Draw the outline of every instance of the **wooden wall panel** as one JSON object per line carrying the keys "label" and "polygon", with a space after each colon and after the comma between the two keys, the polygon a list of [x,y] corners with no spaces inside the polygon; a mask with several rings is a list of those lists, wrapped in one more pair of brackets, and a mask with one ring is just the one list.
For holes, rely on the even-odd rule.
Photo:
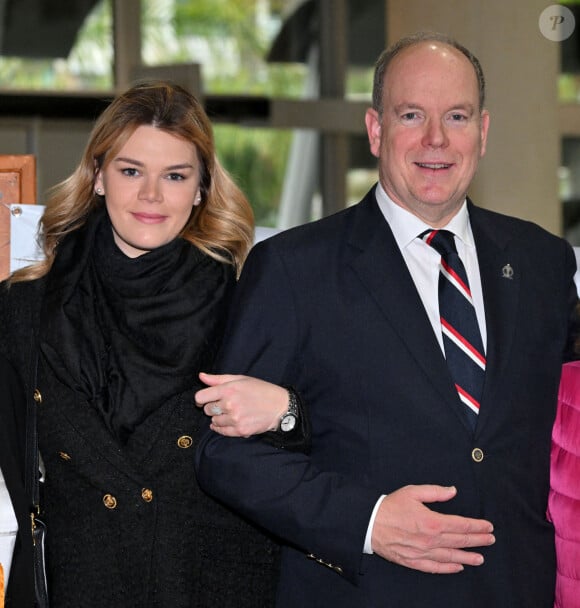
{"label": "wooden wall panel", "polygon": [[9,205],[17,203],[26,204],[36,204],[36,161],[34,155],[0,155],[0,280],[4,280],[9,275],[10,269],[10,210]]}

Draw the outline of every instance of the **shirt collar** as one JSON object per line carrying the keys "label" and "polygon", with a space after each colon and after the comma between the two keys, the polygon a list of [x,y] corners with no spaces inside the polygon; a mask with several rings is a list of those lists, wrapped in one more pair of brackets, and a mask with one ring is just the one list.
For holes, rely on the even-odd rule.
{"label": "shirt collar", "polygon": [[[405,249],[420,234],[431,227],[418,217],[392,201],[379,182],[377,185],[375,193],[378,205],[393,233],[398,245],[401,250]],[[466,246],[474,247],[474,242],[469,219],[466,199],[457,213],[444,228],[454,233]]]}

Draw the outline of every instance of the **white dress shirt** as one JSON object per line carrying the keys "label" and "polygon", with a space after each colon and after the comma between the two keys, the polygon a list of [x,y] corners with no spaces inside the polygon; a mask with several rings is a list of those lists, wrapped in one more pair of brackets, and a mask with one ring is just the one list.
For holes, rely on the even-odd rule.
{"label": "white dress shirt", "polygon": [[[438,286],[441,256],[436,250],[417,237],[426,230],[432,228],[421,219],[392,201],[379,183],[376,188],[375,194],[380,210],[388,223],[414,282],[441,349],[444,351],[439,311],[438,294]],[[454,233],[457,251],[465,267],[484,347],[486,350],[486,327],[480,274],[476,250],[468,214],[466,200],[458,212],[444,228]],[[364,544],[364,553],[372,554],[372,530],[378,509],[385,495],[379,498],[372,513]]]}

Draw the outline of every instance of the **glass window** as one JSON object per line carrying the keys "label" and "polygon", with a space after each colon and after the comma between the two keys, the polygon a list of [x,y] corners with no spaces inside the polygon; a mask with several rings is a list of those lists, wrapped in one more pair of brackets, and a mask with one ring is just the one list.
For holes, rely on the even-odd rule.
{"label": "glass window", "polygon": [[47,3],[37,2],[29,23],[17,10],[21,6],[30,8],[28,3],[12,2],[5,17],[4,34],[0,59],[0,88],[15,90],[55,90],[59,91],[98,90],[109,90],[113,88],[112,71],[113,50],[112,45],[112,21],[110,0],[88,1],[67,4],[67,15],[56,14],[46,15],[42,7]]}
{"label": "glass window", "polygon": [[[258,224],[275,227],[282,215],[296,217],[292,205],[304,210],[300,222],[320,217],[322,207],[319,183],[321,131],[294,128],[295,122],[281,120],[284,129],[271,126],[269,109],[274,98],[315,99],[319,96],[318,57],[320,32],[317,0],[137,0],[141,10],[141,62],[145,68],[190,64],[200,65],[202,95],[215,128],[217,149],[224,165],[243,188],[254,207]],[[59,120],[70,118],[71,104],[79,110],[73,117],[86,119],[87,129],[96,114],[78,101],[81,96],[73,96],[70,105],[66,92],[86,92],[89,100],[101,99],[114,90],[113,0],[77,0],[69,3],[25,2],[6,0],[4,38],[0,37],[0,88],[15,91],[59,91],[64,95],[46,97],[55,99],[50,116]],[[350,100],[370,99],[372,65],[384,42],[384,4],[375,0],[348,1],[350,12],[346,32],[336,37],[349,47],[349,65],[345,78],[345,97]],[[336,180],[346,180],[346,204],[357,201],[376,178],[375,160],[370,156],[362,119],[360,134],[349,134],[351,164],[336,168]],[[120,80],[145,76],[148,71],[126,66],[131,75],[119,75]],[[172,78],[171,68],[148,70],[153,78],[165,74]],[[299,187],[305,172],[309,174],[308,187]],[[34,5],[35,14],[25,14],[23,8]],[[48,166],[39,148],[39,165]],[[27,146],[36,139],[25,132]],[[121,33],[120,41],[133,41]],[[51,169],[51,179],[60,170]],[[119,0],[118,8],[128,7]],[[56,4],[63,7],[57,15]],[[339,119],[338,132],[344,127]]]}
{"label": "glass window", "polygon": [[558,94],[560,102],[569,103],[576,103],[580,102],[580,35],[578,31],[580,22],[580,0],[563,0],[557,4],[564,5],[571,10],[575,18],[576,26],[571,36],[560,43],[561,71],[558,80]]}
{"label": "glass window", "polygon": [[142,0],[143,61],[145,65],[194,62],[202,66],[203,89],[205,93],[247,94],[301,96],[306,69],[303,64],[274,64],[267,62],[268,52],[282,24],[282,10],[286,2],[278,0]]}
{"label": "glass window", "polygon": [[221,162],[244,192],[252,204],[257,224],[269,227],[277,226],[279,204],[291,140],[291,131],[284,130],[247,128],[230,125],[216,125],[214,129],[217,152]]}

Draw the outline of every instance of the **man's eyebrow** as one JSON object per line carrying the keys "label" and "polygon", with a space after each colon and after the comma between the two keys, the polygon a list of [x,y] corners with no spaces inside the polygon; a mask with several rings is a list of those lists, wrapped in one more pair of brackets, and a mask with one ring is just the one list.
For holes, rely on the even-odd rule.
{"label": "man's eyebrow", "polygon": [[[396,114],[404,111],[415,110],[425,111],[423,107],[420,103],[410,102],[403,102],[393,107]],[[444,113],[451,112],[458,110],[463,110],[473,115],[476,111],[476,106],[469,102],[465,102],[450,106]]]}

